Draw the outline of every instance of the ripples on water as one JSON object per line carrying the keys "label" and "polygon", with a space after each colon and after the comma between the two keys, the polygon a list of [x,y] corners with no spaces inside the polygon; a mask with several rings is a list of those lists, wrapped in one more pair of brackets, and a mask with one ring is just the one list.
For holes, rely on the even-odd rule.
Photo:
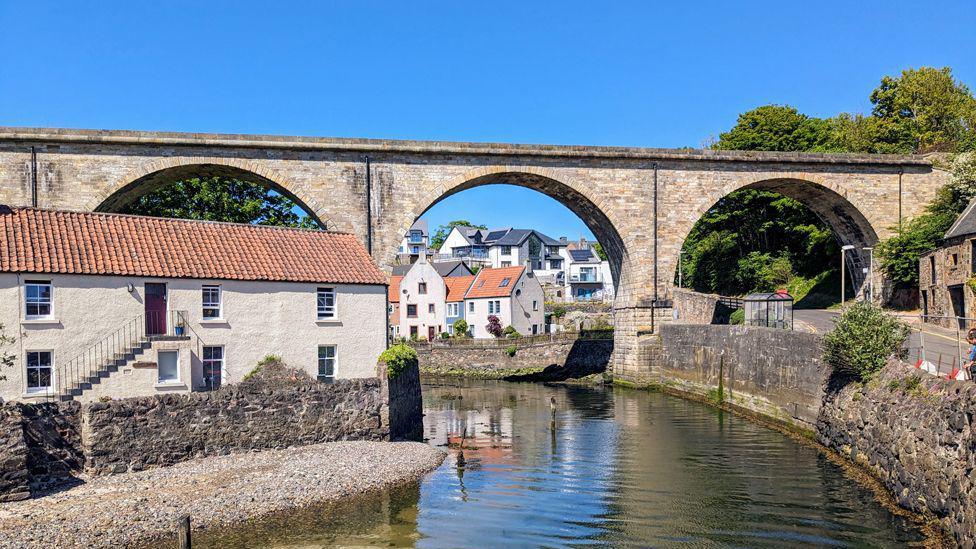
{"label": "ripples on water", "polygon": [[[328,506],[270,520],[234,533],[209,535],[198,541],[207,546],[233,547],[406,546],[431,547],[580,546],[795,547],[800,545],[902,547],[921,538],[904,520],[885,511],[868,492],[843,475],[842,470],[815,451],[780,434],[703,405],[655,393],[620,389],[481,382],[424,385],[425,433],[431,444],[450,449],[444,464],[419,484],[338,506]],[[551,422],[550,401],[556,400],[555,430]],[[459,466],[458,449],[463,439],[463,466]]]}

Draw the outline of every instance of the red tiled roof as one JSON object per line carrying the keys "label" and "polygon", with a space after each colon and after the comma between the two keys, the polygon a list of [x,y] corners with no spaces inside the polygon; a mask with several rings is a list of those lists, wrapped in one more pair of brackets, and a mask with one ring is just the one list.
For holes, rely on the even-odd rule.
{"label": "red tiled roof", "polygon": [[238,280],[255,280],[384,285],[387,280],[355,236],[343,233],[238,224],[168,219],[128,215],[0,207],[0,272],[54,273]]}
{"label": "red tiled roof", "polygon": [[400,288],[400,284],[404,276],[391,276],[389,281],[388,294],[388,303],[399,303]]}
{"label": "red tiled roof", "polygon": [[471,276],[451,277],[445,277],[444,279],[446,287],[446,302],[458,302],[463,301],[466,292],[469,288],[476,277],[472,274]]}
{"label": "red tiled roof", "polygon": [[[506,297],[511,295],[520,276],[525,268],[524,266],[514,266],[499,268],[484,268],[480,270],[465,297],[470,298],[502,297]],[[507,278],[509,281],[506,286],[501,286],[501,283]]]}

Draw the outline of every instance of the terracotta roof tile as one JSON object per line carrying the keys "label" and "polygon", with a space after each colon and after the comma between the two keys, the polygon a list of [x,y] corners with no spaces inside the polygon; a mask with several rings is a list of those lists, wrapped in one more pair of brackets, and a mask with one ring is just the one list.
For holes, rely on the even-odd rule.
{"label": "terracotta roof tile", "polygon": [[[503,297],[510,296],[513,291],[518,280],[525,268],[524,266],[515,266],[492,269],[493,268],[484,268],[479,271],[465,297],[470,298]],[[508,278],[508,283],[504,286],[501,284]]]}
{"label": "terracotta roof tile", "polygon": [[389,281],[388,294],[388,303],[399,303],[400,288],[400,284],[404,276],[391,276]]}
{"label": "terracotta roof tile", "polygon": [[451,277],[444,277],[446,288],[446,302],[459,302],[464,300],[467,291],[476,277],[472,274],[471,276]]}
{"label": "terracotta roof tile", "polygon": [[0,272],[62,273],[235,280],[255,280],[386,285],[386,279],[355,236],[344,233],[239,224],[168,219],[128,215],[0,207]]}

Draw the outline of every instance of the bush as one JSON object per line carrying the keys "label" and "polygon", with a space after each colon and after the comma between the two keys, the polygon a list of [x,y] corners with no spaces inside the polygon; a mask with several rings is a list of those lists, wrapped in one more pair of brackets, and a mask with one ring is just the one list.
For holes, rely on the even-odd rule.
{"label": "bush", "polygon": [[561,303],[554,303],[550,305],[547,302],[546,307],[550,312],[554,318],[562,318],[567,314],[567,309],[565,305]]}
{"label": "bush", "polygon": [[468,323],[463,319],[457,319],[453,324],[453,332],[456,337],[466,337],[469,327]]}
{"label": "bush", "polygon": [[503,333],[503,329],[501,325],[498,317],[494,315],[488,315],[488,323],[485,327],[487,332],[493,336],[497,338],[502,337]]}
{"label": "bush", "polygon": [[732,312],[729,318],[729,323],[735,325],[740,325],[744,324],[745,317],[744,313],[744,309],[739,308]]}
{"label": "bush", "polygon": [[416,367],[419,362],[416,350],[411,346],[404,344],[399,344],[391,346],[387,349],[379,356],[379,360],[386,364],[387,370],[388,378],[392,380],[399,376],[402,372],[409,368]]}
{"label": "bush", "polygon": [[900,350],[909,334],[909,328],[875,305],[864,302],[855,302],[838,319],[834,328],[824,337],[824,359],[835,371],[851,375],[862,381],[866,380],[883,368],[888,359]]}
{"label": "bush", "polygon": [[522,336],[513,326],[509,325],[504,328],[503,333],[504,336],[511,339],[520,339]]}
{"label": "bush", "polygon": [[506,351],[508,355],[508,356],[513,357],[516,355],[517,351],[517,347],[514,345],[507,347]]}
{"label": "bush", "polygon": [[448,332],[443,332],[440,334],[440,338],[445,340],[450,338],[451,336],[452,335]]}

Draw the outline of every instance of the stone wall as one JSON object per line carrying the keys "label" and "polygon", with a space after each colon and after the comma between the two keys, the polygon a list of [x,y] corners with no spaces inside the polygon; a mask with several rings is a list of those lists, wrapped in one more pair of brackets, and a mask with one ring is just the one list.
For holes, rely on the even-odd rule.
{"label": "stone wall", "polygon": [[83,470],[85,461],[81,446],[80,417],[81,404],[75,402],[58,404],[50,403],[33,405],[11,402],[0,405],[0,497],[0,501],[22,499],[50,485],[62,483]]}
{"label": "stone wall", "polygon": [[901,506],[914,511],[934,515],[954,537],[960,547],[976,546],[976,480],[972,474],[976,465],[976,383],[949,381],[919,373],[913,368],[893,360],[876,379],[864,386],[853,384],[829,390],[817,424],[818,435],[821,442],[871,470],[891,492]]}
{"label": "stone wall", "polygon": [[212,392],[157,396],[91,403],[82,411],[87,472],[94,474],[116,473],[172,464],[194,458],[256,449],[281,448],[340,440],[383,440],[388,438],[389,426],[382,421],[386,405],[382,397],[380,379],[336,380],[334,384],[322,384],[311,380],[270,387],[265,383],[247,381]]}
{"label": "stone wall", "polygon": [[[558,339],[551,341],[527,343],[514,340],[476,340],[467,345],[423,344],[415,345],[420,363],[420,369],[424,374],[437,375],[457,375],[493,379],[511,378],[564,379],[579,377],[606,371],[614,348],[614,340]],[[509,349],[515,347],[515,354],[510,356]]]}
{"label": "stone wall", "polygon": [[656,335],[645,337],[642,341],[643,352],[648,362],[647,376],[651,381],[676,390],[714,398],[721,378],[726,402],[786,423],[810,429],[815,426],[821,406],[826,369],[821,360],[821,341],[816,335],[776,329],[739,326],[697,325],[668,323],[660,326]]}
{"label": "stone wall", "polygon": [[[972,318],[976,317],[976,302],[973,291],[965,284],[973,275],[973,240],[959,238],[955,238],[946,242],[940,247],[921,256],[919,260],[919,282],[921,307],[924,313],[936,317],[943,316],[947,317],[960,316]],[[948,318],[931,318],[927,321],[949,328],[955,328],[956,320]],[[958,310],[953,303],[952,292],[957,292],[957,299],[961,299]]]}
{"label": "stone wall", "polygon": [[[389,436],[391,440],[423,440],[423,426],[422,395],[419,368],[415,366],[404,369],[396,378],[390,379],[381,373],[383,397],[389,404],[387,408],[387,418],[386,422],[389,426]],[[381,363],[380,368],[386,368]]]}
{"label": "stone wall", "polygon": [[721,302],[722,297],[716,294],[705,294],[682,288],[672,288],[672,306],[674,314],[674,321],[691,324],[728,324],[730,316],[735,309]]}
{"label": "stone wall", "polygon": [[23,431],[22,418],[19,407],[3,404],[0,408],[0,502],[16,501],[29,498],[31,493],[27,461],[28,450]]}

